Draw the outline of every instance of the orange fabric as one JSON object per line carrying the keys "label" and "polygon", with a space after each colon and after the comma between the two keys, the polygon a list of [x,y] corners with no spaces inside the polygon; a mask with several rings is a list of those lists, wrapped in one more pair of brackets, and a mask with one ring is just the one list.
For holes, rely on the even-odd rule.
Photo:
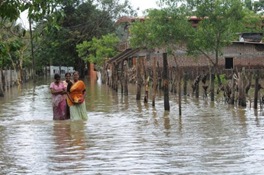
{"label": "orange fabric", "polygon": [[[80,81],[75,82],[72,86],[70,90],[69,96],[70,96],[72,100],[76,103],[82,103],[84,100],[84,91],[86,88],[86,87],[83,81],[79,80]],[[68,98],[67,97],[67,102],[69,106],[71,106],[75,104]]]}

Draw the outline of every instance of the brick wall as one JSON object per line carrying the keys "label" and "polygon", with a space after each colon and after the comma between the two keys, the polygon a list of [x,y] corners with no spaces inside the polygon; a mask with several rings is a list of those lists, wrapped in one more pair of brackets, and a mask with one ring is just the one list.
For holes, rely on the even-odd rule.
{"label": "brick wall", "polygon": [[[260,43],[252,43],[238,42],[234,42],[232,45],[227,47],[223,49],[223,54],[219,56],[219,67],[225,67],[225,59],[226,57],[233,58],[233,67],[236,68],[244,67],[255,68],[264,68],[264,44]],[[171,56],[168,56],[168,61],[169,67],[171,67],[176,66],[176,62],[179,66],[183,68],[200,67],[208,67],[209,63],[208,59],[203,55],[195,56],[189,56],[185,54],[181,53],[176,56],[176,61],[175,63],[175,59]],[[162,66],[162,54],[151,54],[150,58],[155,57],[157,57],[158,62],[159,60],[159,65]],[[147,60],[147,65],[150,66],[152,65],[152,59]]]}

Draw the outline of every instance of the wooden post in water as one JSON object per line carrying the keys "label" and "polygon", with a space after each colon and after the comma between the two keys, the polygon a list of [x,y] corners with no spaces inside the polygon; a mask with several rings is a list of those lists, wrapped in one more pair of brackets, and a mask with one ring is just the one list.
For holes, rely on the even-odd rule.
{"label": "wooden post in water", "polygon": [[152,94],[153,92],[152,101],[152,105],[154,108],[155,104],[155,100],[157,88],[157,72],[156,68],[157,60],[156,55],[153,59],[153,79]]}
{"label": "wooden post in water", "polygon": [[3,91],[4,85],[3,87],[4,83],[3,72],[3,70],[4,69],[0,68],[0,97],[4,97],[4,89]]}
{"label": "wooden post in water", "polygon": [[242,107],[246,107],[246,102],[245,87],[245,68],[243,68],[241,72],[238,73],[238,105]]}
{"label": "wooden post in water", "polygon": [[235,99],[235,80],[234,75],[235,77],[234,70],[232,73],[231,88],[231,94],[230,98],[228,102],[229,104],[234,105]]}
{"label": "wooden post in water", "polygon": [[148,103],[149,89],[149,75],[145,80],[145,90],[144,103]]}
{"label": "wooden post in water", "polygon": [[182,107],[181,103],[182,105],[181,100],[182,100],[181,91],[182,88],[181,87],[182,73],[182,71],[179,67],[178,73],[179,71],[179,78],[178,87],[179,85],[178,89],[179,101],[178,100],[179,106],[179,114],[181,117],[182,113]]}
{"label": "wooden post in water", "polygon": [[143,83],[144,81],[145,90],[144,103],[148,103],[148,99],[149,87],[149,76],[147,72],[145,63],[147,55],[142,62],[143,63],[142,66],[144,78],[144,79]]}
{"label": "wooden post in water", "polygon": [[112,69],[113,68],[112,72],[113,76],[112,86],[115,91],[118,92],[118,63],[117,65],[114,61],[113,65]]}
{"label": "wooden post in water", "polygon": [[[195,92],[195,97],[198,98],[199,98],[199,84],[201,77],[201,75],[198,75],[197,76],[194,81],[192,85],[193,91],[194,94]],[[199,74],[199,72],[197,73]]]}
{"label": "wooden post in water", "polygon": [[111,87],[114,91],[115,78],[116,74],[115,76],[115,62],[113,62],[112,65],[112,70],[111,68],[112,74],[112,79],[111,77],[112,80]]}
{"label": "wooden post in water", "polygon": [[124,95],[127,96],[128,96],[128,65],[127,61],[124,61]]}
{"label": "wooden post in water", "polygon": [[170,111],[169,96],[169,89],[168,85],[169,87],[168,72],[168,66],[167,53],[163,53],[163,77],[164,87],[163,85],[164,89],[164,108],[166,111]]}
{"label": "wooden post in water", "polygon": [[159,61],[157,61],[157,67],[158,71],[157,69],[158,75],[158,88],[161,89],[162,89],[162,76],[161,69],[159,65]]}
{"label": "wooden post in water", "polygon": [[136,100],[140,100],[141,98],[141,92],[142,82],[141,71],[142,61],[141,57],[138,56],[137,59],[136,65],[137,69],[136,73],[137,77],[137,89]]}
{"label": "wooden post in water", "polygon": [[12,82],[13,84],[13,77],[12,70],[9,66],[9,72],[8,70],[9,74],[9,89],[13,86]]}
{"label": "wooden post in water", "polygon": [[125,82],[124,78],[125,80],[124,71],[124,61],[121,61],[120,65],[121,63],[121,71],[120,69],[121,73],[119,75],[121,76],[119,77],[120,79],[121,90],[121,94],[125,93],[124,92],[124,80]]}
{"label": "wooden post in water", "polygon": [[187,95],[187,86],[188,76],[186,72],[184,70],[183,79],[183,95]]}
{"label": "wooden post in water", "polygon": [[214,95],[215,83],[214,84],[215,76],[215,68],[213,65],[210,70],[210,93],[211,101],[214,101],[215,95],[214,97],[215,93]]}
{"label": "wooden post in water", "polygon": [[170,71],[171,83],[171,88],[170,92],[175,93],[176,95],[177,91],[177,80],[178,82],[177,77],[177,70],[178,72],[177,68],[173,67]]}
{"label": "wooden post in water", "polygon": [[254,100],[254,109],[257,109],[258,102],[258,98],[259,86],[259,70],[257,70],[255,74],[255,85]]}
{"label": "wooden post in water", "polygon": [[3,93],[6,89],[6,77],[4,73],[4,71],[5,70],[1,69],[1,75],[2,87],[1,87],[3,91]]}
{"label": "wooden post in water", "polygon": [[[199,89],[200,85],[200,79],[201,78],[199,78],[196,85],[195,97],[198,99],[199,98],[199,94],[200,88]],[[200,75],[198,76],[200,77]]]}

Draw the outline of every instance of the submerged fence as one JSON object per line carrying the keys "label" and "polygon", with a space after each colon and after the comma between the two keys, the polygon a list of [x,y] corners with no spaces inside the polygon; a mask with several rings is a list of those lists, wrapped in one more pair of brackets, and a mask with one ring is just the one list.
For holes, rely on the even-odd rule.
{"label": "submerged fence", "polygon": [[[21,72],[9,69],[3,69],[5,70],[0,70],[0,96],[4,96],[4,92],[8,89],[12,88],[11,87],[20,85],[31,79],[33,74],[33,70],[31,69],[23,69],[23,71]],[[20,81],[20,73],[22,73],[22,78]]]}

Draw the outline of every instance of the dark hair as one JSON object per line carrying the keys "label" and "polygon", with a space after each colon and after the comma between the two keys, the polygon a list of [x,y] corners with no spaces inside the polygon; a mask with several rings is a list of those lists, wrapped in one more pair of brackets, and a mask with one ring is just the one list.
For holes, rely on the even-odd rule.
{"label": "dark hair", "polygon": [[70,82],[68,82],[67,88],[67,92],[70,92],[70,90],[73,84],[70,80]]}
{"label": "dark hair", "polygon": [[79,72],[78,71],[74,71],[73,75],[76,74],[80,75],[79,74]]}
{"label": "dark hair", "polygon": [[57,72],[54,76],[55,81],[56,79],[60,79],[61,77]]}
{"label": "dark hair", "polygon": [[66,73],[65,74],[65,78],[67,75],[71,76],[71,74],[72,73],[68,72]]}

